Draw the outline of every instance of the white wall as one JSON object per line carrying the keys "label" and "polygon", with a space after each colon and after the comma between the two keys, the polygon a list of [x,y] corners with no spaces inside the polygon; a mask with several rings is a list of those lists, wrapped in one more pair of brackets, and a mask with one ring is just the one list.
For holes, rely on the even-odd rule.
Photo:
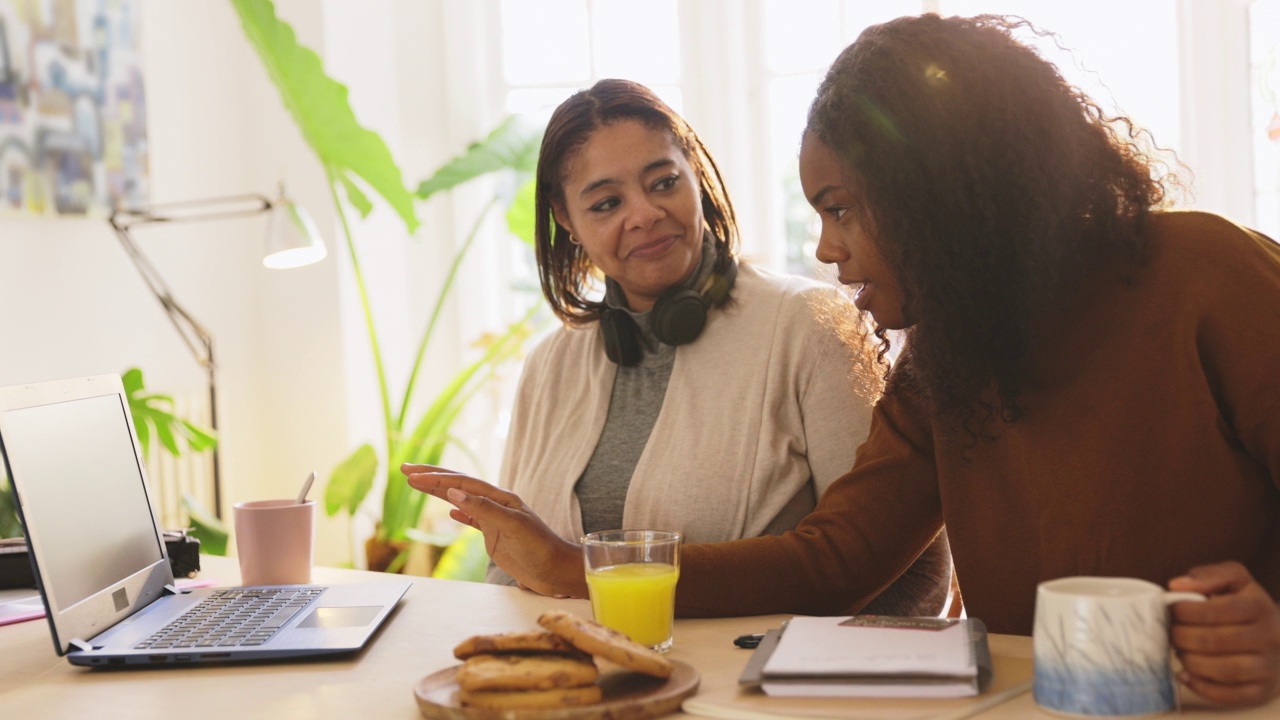
{"label": "white wall", "polygon": [[[264,270],[260,265],[264,218],[140,228],[134,235],[181,303],[213,333],[217,349],[224,516],[234,501],[293,494],[310,468],[326,474],[349,450],[342,331],[338,318],[339,247],[331,246],[330,258],[317,266],[284,272]],[[333,227],[332,209],[318,166],[285,113],[244,35],[230,2],[143,0],[141,18],[153,202],[231,195],[250,191],[273,192],[277,179],[284,179],[295,197],[312,211],[323,229]],[[0,385],[142,368],[152,391],[195,396],[204,392],[204,376],[117,243],[105,219],[0,217],[0,318]],[[325,521],[318,532],[318,558],[329,563],[347,559],[349,543],[345,523]],[[320,42],[319,6],[298,0],[279,4],[307,44]]]}

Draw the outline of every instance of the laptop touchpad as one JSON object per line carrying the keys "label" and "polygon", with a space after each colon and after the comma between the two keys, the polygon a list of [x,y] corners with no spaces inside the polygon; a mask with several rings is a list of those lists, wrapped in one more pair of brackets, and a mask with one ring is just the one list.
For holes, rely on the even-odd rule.
{"label": "laptop touchpad", "polygon": [[384,608],[380,606],[370,606],[366,607],[320,607],[311,612],[297,627],[302,628],[332,628],[365,626],[372,622]]}

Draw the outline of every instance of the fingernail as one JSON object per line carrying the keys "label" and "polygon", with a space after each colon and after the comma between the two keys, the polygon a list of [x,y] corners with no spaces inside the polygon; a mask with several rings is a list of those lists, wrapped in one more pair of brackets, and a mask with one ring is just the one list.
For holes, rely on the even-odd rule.
{"label": "fingernail", "polygon": [[457,504],[463,502],[467,499],[467,494],[456,488],[449,488],[447,491],[447,499],[452,503]]}

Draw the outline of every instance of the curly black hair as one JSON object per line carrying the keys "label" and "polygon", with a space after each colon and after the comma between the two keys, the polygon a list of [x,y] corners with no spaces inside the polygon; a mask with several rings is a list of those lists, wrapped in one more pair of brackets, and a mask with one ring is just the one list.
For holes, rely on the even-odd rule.
{"label": "curly black hair", "polygon": [[[1124,117],[1114,117],[1060,75],[1056,67],[1013,36],[1021,30],[1052,38],[1022,18],[985,15],[970,18],[929,15],[899,18],[867,29],[838,57],[821,84],[809,113],[807,130],[838,154],[857,197],[857,211],[876,232],[875,243],[906,293],[906,315],[914,324],[905,332],[903,362],[889,374],[888,393],[901,386],[919,393],[938,420],[978,437],[993,439],[995,418],[1014,423],[1024,412],[1019,402],[1036,321],[1068,287],[1106,259],[1142,263],[1147,248],[1145,231],[1151,210],[1164,204],[1178,180],[1157,153],[1149,134]],[[882,359],[890,344],[886,331],[877,327],[878,353]]]}

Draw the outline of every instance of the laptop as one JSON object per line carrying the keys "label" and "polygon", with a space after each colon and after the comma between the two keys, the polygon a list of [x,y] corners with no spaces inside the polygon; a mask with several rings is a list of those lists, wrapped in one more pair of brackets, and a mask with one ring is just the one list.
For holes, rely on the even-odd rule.
{"label": "laptop", "polygon": [[401,579],[349,584],[177,590],[148,488],[145,469],[122,382],[117,374],[0,388],[0,447],[29,544],[31,561],[57,652],[75,665],[129,667],[243,661],[345,654],[361,650],[411,585]]}

